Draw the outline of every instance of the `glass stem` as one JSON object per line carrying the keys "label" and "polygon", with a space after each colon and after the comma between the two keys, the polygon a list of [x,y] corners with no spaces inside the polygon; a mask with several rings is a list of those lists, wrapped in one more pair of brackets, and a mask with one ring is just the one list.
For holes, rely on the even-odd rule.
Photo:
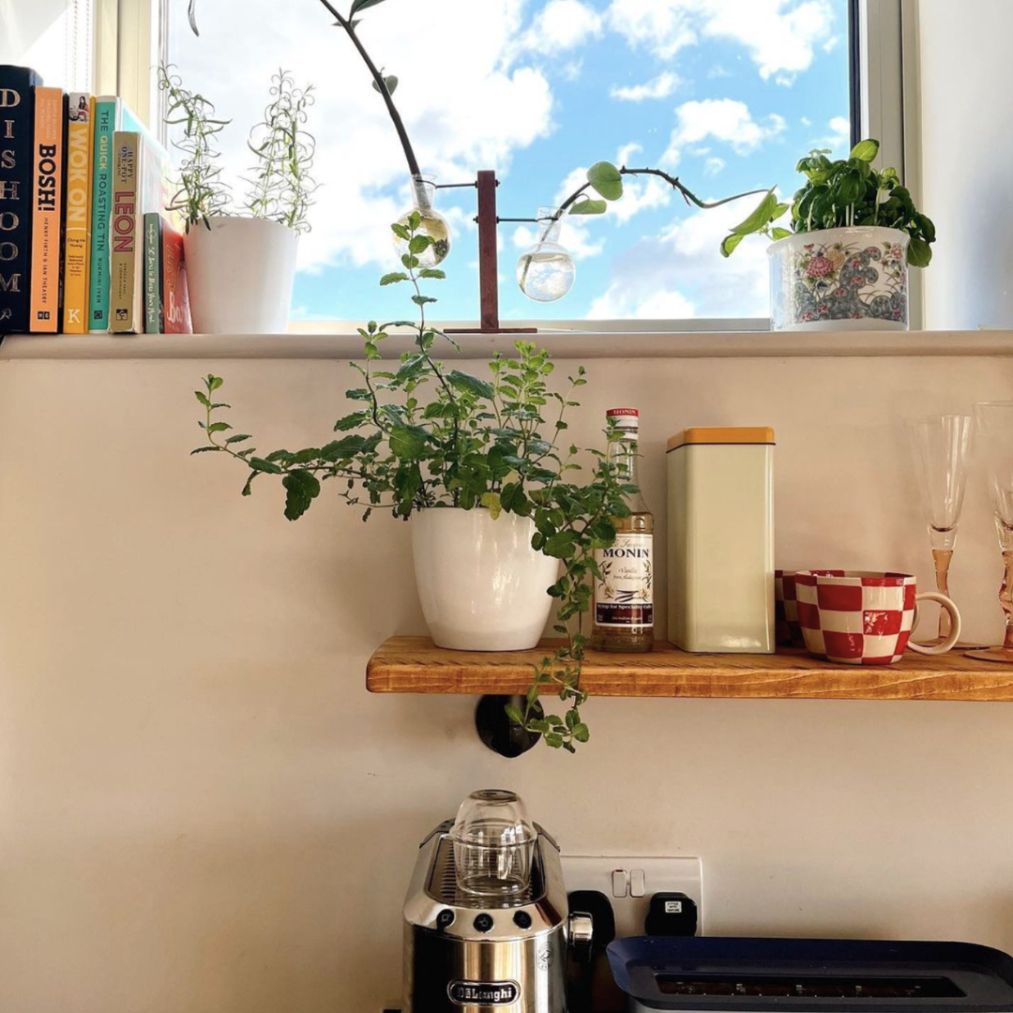
{"label": "glass stem", "polygon": [[1013,649],[1013,548],[1003,550],[1004,569],[1002,582],[999,594],[999,601],[1005,615],[1006,622],[1003,648]]}
{"label": "glass stem", "polygon": [[[948,575],[954,549],[940,548],[932,548],[935,571],[936,587],[939,592],[949,597]],[[949,635],[950,628],[950,618],[948,612],[940,607],[938,634],[940,641]]]}

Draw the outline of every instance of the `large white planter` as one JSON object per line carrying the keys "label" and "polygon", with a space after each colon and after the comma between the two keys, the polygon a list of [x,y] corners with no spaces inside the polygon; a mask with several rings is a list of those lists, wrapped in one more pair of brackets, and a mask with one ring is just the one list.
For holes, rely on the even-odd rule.
{"label": "large white planter", "polygon": [[219,334],[223,333],[248,334],[281,333],[287,331],[295,269],[298,233],[275,221],[248,217],[221,216],[209,218],[210,228],[201,223],[191,226],[185,237],[185,259],[193,329],[195,333]]}
{"label": "large white planter", "polygon": [[906,259],[909,236],[904,231],[874,226],[857,226],[796,234],[772,243],[768,249],[770,269],[771,325],[774,330],[812,331],[864,329],[908,329],[908,267]]}
{"label": "large white planter", "polygon": [[545,591],[557,578],[559,561],[532,549],[530,543],[535,530],[532,520],[503,512],[495,520],[485,509],[432,508],[418,512],[411,519],[412,548],[417,586],[422,609],[433,640],[438,646],[455,649],[483,651],[520,650],[536,646],[550,614],[552,600]]}

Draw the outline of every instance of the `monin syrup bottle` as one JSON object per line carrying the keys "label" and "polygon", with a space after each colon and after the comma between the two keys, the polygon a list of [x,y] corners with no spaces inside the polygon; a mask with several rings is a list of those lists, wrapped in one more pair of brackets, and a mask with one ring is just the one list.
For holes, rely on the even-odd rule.
{"label": "monin syrup bottle", "polygon": [[606,412],[607,422],[615,428],[617,438],[609,445],[609,461],[616,470],[619,480],[636,485],[638,490],[627,499],[629,516],[613,519],[617,532],[615,543],[610,548],[596,550],[595,557],[600,573],[594,580],[592,646],[600,650],[622,652],[644,652],[652,650],[654,611],[653,518],[639,490],[638,465],[638,440],[639,410],[632,408],[614,408]]}

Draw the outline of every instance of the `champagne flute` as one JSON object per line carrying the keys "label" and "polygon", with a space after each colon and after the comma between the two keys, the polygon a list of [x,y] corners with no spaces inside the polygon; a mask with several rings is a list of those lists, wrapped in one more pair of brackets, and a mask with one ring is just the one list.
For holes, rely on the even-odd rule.
{"label": "champagne flute", "polygon": [[[969,415],[941,414],[909,421],[909,433],[916,474],[929,535],[937,590],[949,598],[948,575],[956,540],[958,524],[963,504],[974,422]],[[947,611],[940,609],[938,636],[940,642],[949,635],[950,621]]]}
{"label": "champagne flute", "polygon": [[999,594],[999,602],[1005,616],[1005,631],[1002,645],[968,653],[968,657],[989,661],[1013,663],[1013,402],[982,402],[975,405],[976,440],[989,485],[1000,549],[1005,564]]}

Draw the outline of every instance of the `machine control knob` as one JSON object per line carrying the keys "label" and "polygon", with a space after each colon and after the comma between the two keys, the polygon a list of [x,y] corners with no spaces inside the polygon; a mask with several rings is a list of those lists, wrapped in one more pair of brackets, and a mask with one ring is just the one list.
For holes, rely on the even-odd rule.
{"label": "machine control knob", "polygon": [[455,921],[455,912],[451,909],[442,909],[438,914],[436,918],[436,925],[439,930],[444,930],[450,926]]}
{"label": "machine control knob", "polygon": [[493,920],[490,914],[485,913],[481,913],[474,918],[473,925],[476,931],[484,933],[489,931],[493,926]]}
{"label": "machine control knob", "polygon": [[593,935],[593,921],[591,916],[584,912],[575,911],[570,913],[568,920],[568,937],[570,950],[575,960],[582,963],[590,960]]}
{"label": "machine control knob", "polygon": [[529,913],[523,910],[519,910],[514,914],[513,919],[514,923],[520,928],[525,930],[531,927],[532,923],[532,919]]}

